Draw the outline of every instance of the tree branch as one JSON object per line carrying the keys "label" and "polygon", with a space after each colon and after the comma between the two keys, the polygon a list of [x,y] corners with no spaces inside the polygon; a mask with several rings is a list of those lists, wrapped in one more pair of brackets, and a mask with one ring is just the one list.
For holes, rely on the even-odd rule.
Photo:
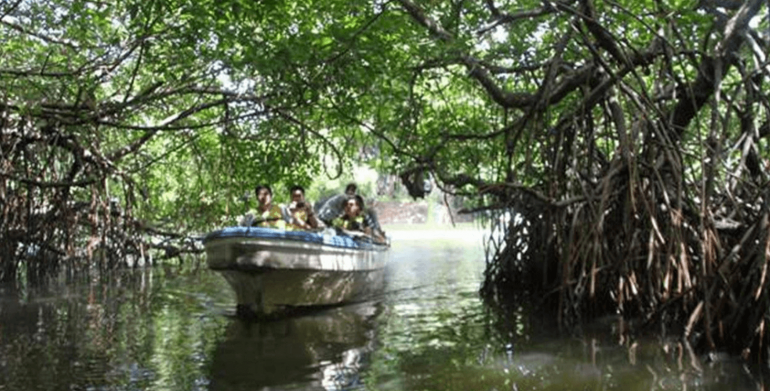
{"label": "tree branch", "polygon": [[675,140],[680,140],[687,126],[716,90],[715,80],[721,80],[733,63],[738,50],[745,39],[743,35],[747,28],[751,19],[756,15],[764,0],[747,0],[740,9],[727,23],[724,39],[717,45],[715,57],[703,56],[701,61],[697,78],[691,85],[680,85],[679,99],[676,105],[666,117],[671,119],[672,135]]}

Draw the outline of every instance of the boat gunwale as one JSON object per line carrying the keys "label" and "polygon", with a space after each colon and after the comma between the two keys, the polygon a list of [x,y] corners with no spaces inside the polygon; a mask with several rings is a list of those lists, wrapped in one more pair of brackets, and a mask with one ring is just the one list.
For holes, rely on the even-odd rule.
{"label": "boat gunwale", "polygon": [[253,227],[233,226],[210,232],[204,237],[202,242],[206,248],[227,243],[231,241],[252,242],[256,245],[261,241],[270,246],[280,242],[316,244],[323,252],[324,248],[358,251],[388,251],[389,245],[357,240],[353,237],[345,235],[326,236],[320,232],[283,230],[263,227]]}

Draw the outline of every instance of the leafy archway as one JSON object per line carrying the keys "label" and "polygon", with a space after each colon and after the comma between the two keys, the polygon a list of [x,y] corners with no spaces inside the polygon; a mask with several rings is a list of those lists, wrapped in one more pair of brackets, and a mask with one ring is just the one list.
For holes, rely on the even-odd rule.
{"label": "leafy archway", "polygon": [[504,217],[505,235],[491,246],[484,293],[492,298],[525,292],[541,298],[565,325],[608,311],[645,324],[663,324],[705,347],[729,346],[751,354],[764,354],[767,294],[768,224],[768,100],[763,88],[767,73],[768,21],[760,16],[762,1],[511,1],[397,1],[354,4],[339,0],[273,2],[160,0],[111,4],[78,0],[36,0],[2,4],[0,81],[2,122],[0,200],[3,278],[14,278],[18,265],[34,265],[43,253],[55,259],[39,265],[59,265],[62,259],[77,263],[127,247],[141,256],[149,244],[175,255],[183,245],[170,246],[166,239],[220,225],[240,208],[238,200],[257,182],[284,183],[324,180],[364,148],[377,151],[379,168],[399,175],[415,197],[420,195],[420,179],[429,173],[446,190],[473,199],[477,207],[468,212]]}

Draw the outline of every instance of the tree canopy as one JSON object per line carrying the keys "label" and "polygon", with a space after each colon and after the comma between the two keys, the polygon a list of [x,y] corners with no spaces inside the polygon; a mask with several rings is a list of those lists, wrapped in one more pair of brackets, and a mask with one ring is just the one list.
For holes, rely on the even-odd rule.
{"label": "tree canopy", "polygon": [[581,0],[387,1],[360,3],[337,0],[260,1],[232,0],[129,0],[118,2],[75,0],[17,0],[0,4],[0,274],[13,279],[28,254],[74,263],[90,259],[122,259],[116,249],[143,255],[149,246],[177,255],[181,247],[147,239],[148,235],[177,238],[227,223],[256,183],[307,183],[337,177],[351,160],[365,160],[383,172],[398,174],[413,196],[422,196],[422,180],[430,175],[446,190],[472,198],[475,213],[515,213],[506,222],[504,242],[492,243],[485,290],[491,297],[515,289],[542,293],[566,324],[588,314],[617,312],[646,324],[678,325],[686,336],[713,348],[719,341],[750,350],[767,345],[764,322],[770,303],[766,273],[770,250],[768,166],[768,95],[762,90],[767,76],[768,21],[760,0],[638,1]]}

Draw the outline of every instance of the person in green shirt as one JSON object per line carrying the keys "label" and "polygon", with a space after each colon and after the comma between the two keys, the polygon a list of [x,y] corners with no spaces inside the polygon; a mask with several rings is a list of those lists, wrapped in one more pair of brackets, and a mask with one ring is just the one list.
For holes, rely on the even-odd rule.
{"label": "person in green shirt", "polygon": [[[327,225],[332,225],[333,220],[343,215],[346,204],[351,197],[361,197],[358,193],[358,188],[356,183],[351,182],[346,186],[343,194],[334,196],[327,200],[319,210],[317,218]],[[371,208],[364,208],[363,199],[361,198],[361,215],[364,220],[364,225],[371,229],[374,238],[383,242],[386,241],[385,234],[380,225],[378,220],[376,211]]]}
{"label": "person in green shirt", "polygon": [[367,219],[364,210],[364,203],[363,198],[359,195],[349,196],[344,205],[344,212],[336,218],[332,220],[332,227],[340,229],[344,232],[352,236],[357,236],[361,233],[372,238],[377,243],[385,244],[388,240],[376,230],[373,230],[369,219]]}
{"label": "person in green shirt", "polygon": [[244,215],[240,220],[239,225],[244,226],[254,226],[267,227],[281,229],[285,229],[286,223],[283,217],[281,209],[278,205],[272,203],[273,192],[269,185],[264,184],[256,186],[255,193],[258,203],[256,210],[251,210]]}
{"label": "person in green shirt", "polygon": [[334,228],[338,228],[347,231],[364,231],[365,223],[362,213],[363,209],[363,199],[359,196],[349,196],[343,205],[343,211],[335,218],[331,220],[331,224]]}

